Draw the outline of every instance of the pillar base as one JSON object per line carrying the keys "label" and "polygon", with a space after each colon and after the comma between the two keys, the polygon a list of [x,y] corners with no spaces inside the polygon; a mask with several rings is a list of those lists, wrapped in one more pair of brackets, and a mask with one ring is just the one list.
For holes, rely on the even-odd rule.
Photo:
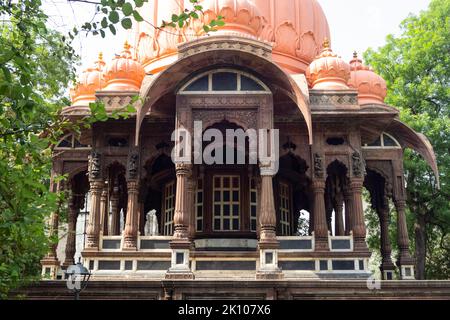
{"label": "pillar base", "polygon": [[324,251],[329,251],[329,244],[328,237],[315,237],[314,241],[315,243],[315,251],[323,252]]}
{"label": "pillar base", "polygon": [[194,273],[192,271],[190,265],[190,249],[191,243],[183,241],[179,242],[175,241],[171,243],[172,253],[171,264],[171,268],[167,272],[165,276],[166,279],[175,280],[191,280],[195,279]]}
{"label": "pillar base", "polygon": [[365,253],[370,252],[370,251],[367,245],[366,240],[367,239],[360,237],[362,238],[354,237],[354,251],[357,252],[363,252]]}
{"label": "pillar base", "polygon": [[382,262],[380,269],[382,277],[382,280],[395,280],[395,269],[396,271],[395,265],[391,262]]}
{"label": "pillar base", "polygon": [[400,258],[396,263],[399,270],[400,278],[402,280],[415,280],[415,266],[414,259],[407,257],[403,257],[405,258]]}
{"label": "pillar base", "polygon": [[43,279],[50,280],[56,280],[60,269],[60,263],[56,257],[51,256],[47,256],[40,261],[42,267],[42,271],[41,274]]}

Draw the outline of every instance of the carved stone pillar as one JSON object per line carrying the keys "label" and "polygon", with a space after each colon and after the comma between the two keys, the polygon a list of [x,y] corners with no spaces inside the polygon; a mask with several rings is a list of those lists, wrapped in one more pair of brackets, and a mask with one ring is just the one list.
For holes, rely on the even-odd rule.
{"label": "carved stone pillar", "polygon": [[86,250],[98,250],[99,246],[99,234],[101,227],[100,223],[101,211],[101,196],[104,184],[102,181],[91,181],[90,184],[91,206],[89,216],[87,231],[86,230],[87,236]]}
{"label": "carved stone pillar", "polygon": [[281,270],[278,266],[278,254],[279,242],[276,236],[276,223],[277,223],[274,199],[273,184],[273,176],[274,174],[271,166],[260,166],[261,182],[261,190],[259,215],[260,233],[259,243],[260,257],[260,264],[259,269],[256,274],[256,279],[282,279],[284,276]]}
{"label": "carved stone pillar", "polygon": [[190,220],[189,197],[188,193],[189,185],[189,181],[192,174],[192,167],[188,164],[180,163],[176,165],[176,172],[177,178],[174,223],[174,234],[173,239],[170,244],[172,251],[172,258],[171,267],[166,274],[166,279],[194,279],[194,275],[191,270],[189,265],[190,259],[190,251],[192,244],[189,238],[189,224]]}
{"label": "carved stone pillar", "polygon": [[354,242],[354,251],[368,251],[367,245],[365,241],[366,237],[366,230],[364,217],[363,202],[362,195],[363,183],[363,179],[357,178],[353,178],[350,182],[350,191],[352,199],[351,201],[352,213],[353,232]]}
{"label": "carved stone pillar", "polygon": [[192,173],[192,169],[190,165],[182,164],[178,164],[176,167],[176,174],[177,178],[176,191],[175,212],[174,215],[174,237],[176,241],[188,242],[189,234],[188,230],[189,226],[189,217],[190,209],[189,211],[188,197],[189,179]]}
{"label": "carved stone pillar", "polygon": [[350,191],[345,189],[344,193],[345,213],[345,234],[346,236],[350,235],[351,231],[353,230],[352,215],[352,210],[353,212],[352,205],[352,196]]}
{"label": "carved stone pillar", "polygon": [[398,248],[399,252],[397,264],[400,270],[401,278],[404,279],[414,279],[414,261],[411,256],[409,252],[409,240],[407,227],[406,216],[406,202],[403,200],[394,200],[395,205],[397,212],[397,236]]}
{"label": "carved stone pillar", "polygon": [[328,231],[326,215],[325,204],[325,179],[315,179],[312,183],[312,188],[314,196],[313,214],[314,220],[314,232],[316,248],[316,251],[324,250],[328,250]]}
{"label": "carved stone pillar", "polygon": [[76,199],[72,198],[69,205],[67,233],[67,239],[65,251],[65,260],[62,267],[67,267],[75,264],[74,258],[76,251],[76,224],[79,211],[79,206]]}
{"label": "carved stone pillar", "polygon": [[196,229],[196,221],[195,202],[196,182],[196,178],[195,180],[193,176],[189,178],[188,177],[187,186],[187,204],[188,208],[189,226],[189,237],[190,241],[195,237]]}
{"label": "carved stone pillar", "polygon": [[138,194],[139,186],[138,181],[132,180],[127,183],[128,196],[127,211],[125,227],[124,232],[124,250],[137,250],[137,245],[138,223],[139,215],[138,206],[139,208],[138,199]]}
{"label": "carved stone pillar", "polygon": [[273,177],[272,175],[266,175],[262,169],[261,172],[261,185],[260,214],[259,218],[260,228],[260,237],[259,244],[260,248],[278,248],[278,242],[276,236],[276,216],[274,200],[273,185],[272,183]]}
{"label": "carved stone pillar", "polygon": [[107,199],[108,201],[108,191],[107,187],[105,187],[102,192],[101,197],[101,224],[101,230],[103,235],[107,235],[108,233],[108,227],[109,217],[108,204]]}
{"label": "carved stone pillar", "polygon": [[387,204],[387,199],[385,199],[386,205],[381,207],[377,208],[377,212],[379,217],[380,223],[380,229],[381,233],[380,237],[381,243],[380,251],[382,258],[382,262],[380,268],[382,275],[383,280],[393,280],[393,278],[395,267],[392,261],[391,254],[391,244],[389,236],[389,207]]}
{"label": "carved stone pillar", "polygon": [[129,155],[128,161],[127,176],[127,188],[128,194],[127,211],[125,224],[125,228],[123,233],[124,239],[123,250],[137,250],[137,242],[139,219],[139,202],[138,204],[139,186],[138,178],[139,172],[139,150],[132,150]]}
{"label": "carved stone pillar", "polygon": [[119,201],[118,187],[114,187],[111,197],[111,223],[110,225],[108,234],[111,235],[115,236],[116,235],[120,235],[120,214],[118,209]]}
{"label": "carved stone pillar", "polygon": [[343,216],[343,198],[342,194],[338,194],[336,197],[336,202],[334,207],[335,213],[335,235],[338,236],[344,236],[345,232]]}

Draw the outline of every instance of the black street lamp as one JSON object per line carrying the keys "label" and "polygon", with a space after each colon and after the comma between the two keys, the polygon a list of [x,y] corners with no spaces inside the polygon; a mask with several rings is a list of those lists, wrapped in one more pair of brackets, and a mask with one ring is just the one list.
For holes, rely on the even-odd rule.
{"label": "black street lamp", "polygon": [[81,263],[81,258],[79,258],[79,262],[74,265],[68,267],[65,273],[67,281],[67,285],[68,289],[72,291],[74,295],[75,300],[79,300],[81,292],[86,288],[91,275],[90,271]]}

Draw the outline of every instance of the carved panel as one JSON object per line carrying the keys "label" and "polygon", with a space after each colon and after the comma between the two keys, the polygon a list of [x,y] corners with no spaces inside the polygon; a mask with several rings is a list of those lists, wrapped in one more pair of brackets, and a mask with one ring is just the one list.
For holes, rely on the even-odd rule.
{"label": "carved panel", "polygon": [[257,111],[241,110],[223,110],[219,111],[209,110],[193,110],[193,121],[202,121],[204,125],[204,128],[213,124],[224,120],[237,123],[247,129],[251,128],[256,129],[258,128],[257,117],[258,114]]}
{"label": "carved panel", "polygon": [[356,94],[349,94],[339,95],[335,94],[337,95],[311,95],[310,97],[310,101],[311,105],[358,105],[358,101],[357,96]]}

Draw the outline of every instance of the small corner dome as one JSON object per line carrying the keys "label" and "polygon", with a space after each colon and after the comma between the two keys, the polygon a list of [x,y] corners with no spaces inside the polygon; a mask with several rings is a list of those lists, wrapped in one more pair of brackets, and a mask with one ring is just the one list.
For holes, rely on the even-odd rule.
{"label": "small corner dome", "polygon": [[350,81],[348,83],[349,87],[356,89],[358,92],[358,100],[360,105],[375,104],[384,104],[385,99],[387,94],[387,85],[385,80],[379,75],[374,72],[373,69],[363,64],[361,58],[360,60],[355,52],[353,59],[350,63],[351,71]]}
{"label": "small corner dome", "polygon": [[115,56],[115,57],[108,65],[105,72],[105,77],[106,85],[103,91],[139,91],[143,80],[145,76],[145,72],[143,66],[137,60],[133,58],[131,51],[131,46],[126,42],[124,46],[124,49],[121,54]]}
{"label": "small corner dome", "polygon": [[103,55],[104,54],[100,53],[98,59],[95,63],[94,66],[83,71],[79,77],[75,87],[71,90],[70,94],[72,103],[72,106],[87,106],[91,103],[96,101],[95,92],[102,89],[105,87],[104,73],[105,63],[103,60]]}
{"label": "small corner dome", "polygon": [[331,50],[328,39],[324,43],[322,52],[310,65],[307,69],[306,74],[309,84],[312,89],[327,90],[342,90],[349,89],[347,84],[350,78],[350,65]]}

